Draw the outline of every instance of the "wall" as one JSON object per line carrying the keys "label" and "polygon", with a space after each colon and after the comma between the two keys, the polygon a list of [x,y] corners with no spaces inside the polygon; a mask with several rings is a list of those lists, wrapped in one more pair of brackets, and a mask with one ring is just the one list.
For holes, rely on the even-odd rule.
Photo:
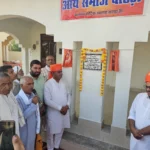
{"label": "wall", "polygon": [[[30,45],[31,51],[31,60],[36,59],[40,60],[41,58],[41,45],[40,38],[40,34],[44,34],[45,32],[45,27],[42,25],[38,23],[37,23],[33,25],[31,29],[30,37],[31,41]],[[36,44],[37,41],[38,43],[36,46],[36,50],[33,50],[32,47],[33,44]]]}
{"label": "wall", "polygon": [[56,63],[62,63],[63,57],[62,59],[62,54],[59,54],[59,49],[62,48],[62,43],[61,42],[57,42],[56,45]]}
{"label": "wall", "polygon": [[5,32],[6,32],[11,35],[16,39],[19,39],[19,43],[20,43],[25,47],[29,47],[30,43],[30,36],[32,23],[31,25],[30,23],[25,21],[22,19],[12,18],[14,19],[10,19],[0,20],[0,31]]}
{"label": "wall", "polygon": [[[135,45],[134,55],[132,71],[131,84],[131,88],[136,89],[143,89],[144,87],[144,81],[145,75],[149,70],[150,72],[150,59],[149,61],[150,55],[150,37],[148,41],[149,42],[136,42]],[[111,72],[107,71],[106,84],[113,87],[115,86],[116,77],[116,73],[115,72]],[[118,48],[117,44],[113,44],[113,47],[109,50],[114,49],[118,49]]]}
{"label": "wall", "polygon": [[3,63],[3,51],[2,42],[6,40],[9,35],[9,34],[2,32],[0,32],[0,67]]}
{"label": "wall", "polygon": [[15,60],[15,61],[19,60],[21,63],[22,59],[22,52],[20,52],[8,51],[8,59],[9,57],[8,61],[11,61]]}

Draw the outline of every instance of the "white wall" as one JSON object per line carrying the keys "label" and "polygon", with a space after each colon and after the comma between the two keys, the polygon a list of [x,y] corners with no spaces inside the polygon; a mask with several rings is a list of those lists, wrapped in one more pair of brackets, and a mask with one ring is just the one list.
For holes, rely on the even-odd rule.
{"label": "white wall", "polygon": [[42,25],[38,23],[37,23],[33,25],[31,29],[30,37],[31,41],[30,47],[33,48],[32,47],[34,43],[35,45],[37,41],[38,43],[38,45],[36,45],[36,50],[34,50],[32,49],[31,54],[32,59],[31,57],[32,61],[33,59],[37,59],[40,60],[41,58],[41,45],[40,38],[40,34],[44,34],[45,32],[45,27]]}
{"label": "white wall", "polygon": [[62,63],[63,58],[62,60],[62,54],[59,54],[59,49],[62,48],[62,43],[61,42],[57,42],[56,45],[56,63]]}
{"label": "white wall", "polygon": [[0,32],[0,41],[2,41],[2,42],[6,40],[9,35],[10,34],[8,34],[4,32]]}
{"label": "white wall", "polygon": [[11,61],[16,60],[14,61],[20,60],[18,61],[22,62],[22,52],[8,51],[8,59],[9,57],[8,61]]}
{"label": "white wall", "polygon": [[[150,71],[150,41],[150,37],[148,41],[149,42],[139,42],[135,43],[134,57],[133,60],[132,74],[131,81],[131,88],[142,89],[144,88],[144,81],[146,73]],[[110,86],[115,86],[116,78],[116,74],[115,72],[111,72],[107,71],[106,84]],[[110,50],[113,50],[118,49],[118,46],[116,42]]]}
{"label": "white wall", "polygon": [[10,34],[8,34],[4,32],[0,32],[0,67],[3,63],[3,53],[2,42],[6,40],[9,35]]}
{"label": "white wall", "polygon": [[19,43],[20,43],[25,47],[29,47],[30,43],[30,39],[31,27],[33,25],[21,19],[12,18],[14,19],[10,19],[0,20],[0,31],[2,32],[6,32],[11,35],[16,39],[19,39]]}

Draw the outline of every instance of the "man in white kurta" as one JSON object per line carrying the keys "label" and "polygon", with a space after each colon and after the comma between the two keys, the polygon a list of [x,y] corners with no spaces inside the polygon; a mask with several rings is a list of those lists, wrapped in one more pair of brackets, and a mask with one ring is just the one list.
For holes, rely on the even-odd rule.
{"label": "man in white kurta", "polygon": [[46,104],[48,109],[47,112],[47,135],[48,133],[47,140],[47,146],[48,150],[61,150],[60,145],[60,144],[65,127],[66,128],[70,128],[70,119],[69,115],[70,99],[70,94],[68,93],[66,88],[65,85],[61,79],[62,77],[62,66],[59,64],[55,64],[57,65],[51,65],[51,70],[53,78],[47,81],[45,85],[44,93],[45,103]]}
{"label": "man in white kurta", "polygon": [[48,80],[50,72],[50,66],[56,63],[55,62],[54,56],[50,55],[46,57],[46,66],[45,67],[41,69],[41,75],[44,76],[45,79]]}
{"label": "man in white kurta", "polygon": [[19,106],[12,92],[11,93],[12,83],[9,76],[7,74],[0,72],[0,120],[4,120],[2,121],[8,120],[6,121],[11,120],[15,121],[15,124],[16,134],[20,135],[19,134],[19,125],[22,126],[26,123],[25,122],[23,116],[23,115]]}
{"label": "man in white kurta", "polygon": [[131,133],[130,150],[150,150],[150,74],[149,72],[146,76],[145,80],[146,84],[146,93],[142,93],[138,94],[133,102],[132,106],[131,107],[128,119],[129,119],[129,124],[130,128],[132,135]]}

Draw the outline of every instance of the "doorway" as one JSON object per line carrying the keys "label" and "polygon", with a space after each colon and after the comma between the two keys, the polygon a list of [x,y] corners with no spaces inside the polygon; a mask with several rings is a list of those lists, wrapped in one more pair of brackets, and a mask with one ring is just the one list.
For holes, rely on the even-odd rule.
{"label": "doorway", "polygon": [[41,57],[42,67],[45,67],[46,63],[45,58],[47,57],[45,56],[52,55],[55,57],[55,61],[56,59],[56,42],[54,42],[54,36],[46,35],[47,34],[42,34],[40,35],[41,41]]}

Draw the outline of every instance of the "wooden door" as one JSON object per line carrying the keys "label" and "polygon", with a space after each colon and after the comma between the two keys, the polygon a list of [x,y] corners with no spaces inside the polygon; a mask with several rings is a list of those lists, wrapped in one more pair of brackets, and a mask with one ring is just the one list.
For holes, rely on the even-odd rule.
{"label": "wooden door", "polygon": [[41,34],[41,58],[42,66],[43,68],[46,64],[45,65],[45,60],[46,56],[51,55],[53,55],[55,58],[56,61],[56,43],[54,41],[54,37],[49,35],[43,34]]}

